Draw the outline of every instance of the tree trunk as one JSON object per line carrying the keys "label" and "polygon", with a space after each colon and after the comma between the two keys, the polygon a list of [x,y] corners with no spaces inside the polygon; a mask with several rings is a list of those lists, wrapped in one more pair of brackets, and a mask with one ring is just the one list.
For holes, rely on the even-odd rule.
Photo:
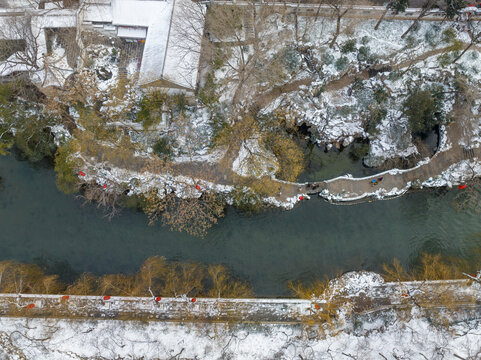
{"label": "tree trunk", "polygon": [[315,17],[315,22],[317,22],[320,12],[322,4],[323,4],[323,0],[319,0],[319,5],[316,12]]}
{"label": "tree trunk", "polygon": [[424,10],[420,15],[412,24],[406,31],[406,32],[402,34],[401,39],[404,39],[409,32],[416,26],[422,16],[423,16],[424,12]]}
{"label": "tree trunk", "polygon": [[378,21],[374,28],[374,30],[378,30],[379,27],[389,10],[389,8],[387,5],[386,8],[382,15]]}
{"label": "tree trunk", "polygon": [[[330,44],[329,47],[329,48],[333,48],[338,37],[340,33],[341,21],[342,15],[341,15],[338,13],[336,25],[336,32],[333,39]],[[346,11],[347,13],[347,10]]]}
{"label": "tree trunk", "polygon": [[418,17],[408,29],[401,37],[401,39],[404,39],[409,32],[415,27],[422,17],[424,17],[429,10],[433,7],[436,2],[436,0],[431,0],[425,4],[425,8],[423,5],[423,9]]}
{"label": "tree trunk", "polygon": [[463,51],[453,62],[453,64],[457,62],[475,43],[473,42],[471,42]]}
{"label": "tree trunk", "polygon": [[295,38],[297,43],[299,42],[298,35],[298,11],[300,4],[300,0],[298,0],[297,3],[297,5],[295,11]]}

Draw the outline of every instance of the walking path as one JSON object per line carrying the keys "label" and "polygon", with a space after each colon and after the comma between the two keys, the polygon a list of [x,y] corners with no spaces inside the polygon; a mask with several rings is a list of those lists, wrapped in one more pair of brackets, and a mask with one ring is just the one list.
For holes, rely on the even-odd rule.
{"label": "walking path", "polygon": [[[327,309],[324,301],[320,300],[273,298],[261,299],[191,298],[181,297],[175,298],[92,296],[70,295],[14,294],[0,294],[0,316],[54,318],[103,319],[188,322],[230,322],[284,324],[302,322],[308,316]],[[405,306],[411,297],[416,301],[416,296],[420,294],[430,300],[429,305],[435,307],[443,305],[439,298],[440,292],[453,291],[456,295],[455,301],[458,306],[475,307],[481,306],[480,284],[466,280],[396,282],[384,283],[381,277],[376,274],[360,272],[346,273],[343,278],[347,277],[346,284],[355,283],[360,288],[352,293],[340,291],[337,296],[344,299],[349,299],[357,313],[375,312],[389,308]],[[367,277],[361,274],[372,274],[367,276],[374,281],[365,283],[358,281]],[[370,301],[366,302],[366,295]]]}
{"label": "walking path", "polygon": [[[403,170],[393,169],[369,177],[361,178],[350,178],[345,176],[325,181],[302,185],[297,188],[297,193],[315,194],[319,193],[328,200],[344,202],[349,201],[367,200],[378,197],[392,197],[400,195],[408,190],[415,181],[422,183],[437,175],[441,175],[445,171],[452,165],[468,158],[476,159],[481,157],[481,148],[475,148],[468,152],[459,144],[462,134],[462,123],[459,118],[458,120],[446,126],[446,140],[452,145],[449,149],[442,151],[438,151],[427,163],[423,163],[411,169]],[[376,185],[372,185],[372,179],[377,179],[381,177],[384,178]]]}

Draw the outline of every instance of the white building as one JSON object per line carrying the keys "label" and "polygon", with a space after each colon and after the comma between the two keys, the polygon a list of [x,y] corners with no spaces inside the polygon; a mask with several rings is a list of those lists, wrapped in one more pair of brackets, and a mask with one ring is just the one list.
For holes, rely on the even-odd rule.
{"label": "white building", "polygon": [[202,35],[204,24],[198,17],[189,17],[194,5],[191,0],[88,0],[89,5],[85,7],[82,22],[96,26],[101,26],[109,30],[115,29],[118,37],[137,40],[145,42],[139,74],[139,84],[144,85],[156,85],[192,91],[196,88]]}
{"label": "white building", "polygon": [[[189,0],[81,0],[78,9],[53,9],[54,4],[43,4],[44,10],[24,7],[19,9],[33,13],[32,30],[39,33],[41,41],[40,47],[43,50],[45,46],[45,28],[78,27],[84,25],[89,25],[100,30],[106,30],[119,37],[144,42],[144,47],[140,65],[138,81],[140,85],[177,89],[188,92],[193,92],[196,88],[200,54],[201,42],[204,24],[201,16],[189,16],[196,13],[193,8],[201,6]],[[2,18],[7,18],[9,13],[14,11],[18,13],[19,7],[13,8],[8,9],[0,9],[0,27]],[[0,75],[8,75],[7,68],[0,63]],[[39,51],[38,60],[41,64],[45,51]]]}

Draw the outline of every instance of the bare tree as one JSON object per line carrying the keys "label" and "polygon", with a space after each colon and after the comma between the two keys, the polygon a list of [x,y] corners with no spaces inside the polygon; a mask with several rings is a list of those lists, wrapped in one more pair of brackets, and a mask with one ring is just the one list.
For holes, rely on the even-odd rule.
{"label": "bare tree", "polygon": [[222,63],[227,71],[224,83],[229,86],[236,83],[233,98],[234,105],[242,100],[246,100],[246,92],[252,97],[256,92],[258,85],[266,80],[270,84],[274,83],[279,80],[277,64],[278,60],[269,53],[275,43],[282,42],[287,34],[281,30],[277,34],[268,33],[269,18],[275,11],[274,6],[267,2],[259,3],[252,0],[245,6],[214,4],[209,9],[206,21],[206,28],[211,40],[212,51]]}
{"label": "bare tree", "polygon": [[334,16],[336,20],[336,30],[333,38],[330,43],[329,48],[333,48],[339,35],[341,31],[341,21],[343,17],[347,14],[349,10],[351,10],[353,5],[350,0],[326,0],[326,2],[331,8],[333,12]]}
{"label": "bare tree", "polygon": [[[0,30],[0,53],[11,55],[0,64],[0,73],[7,76],[13,72],[19,71],[34,72],[40,69],[39,59],[40,51],[39,44],[40,32],[32,30],[32,16],[28,15],[13,15],[1,19]],[[22,50],[18,51],[19,45],[16,41],[22,41],[24,45]]]}
{"label": "bare tree", "polygon": [[418,17],[412,24],[405,32],[401,37],[403,40],[407,35],[408,33],[412,31],[422,18],[427,15],[428,12],[436,5],[437,1],[438,0],[428,0],[423,4],[422,9]]}
{"label": "bare tree", "polygon": [[378,22],[376,24],[373,30],[377,30],[382,22],[389,11],[393,11],[395,15],[405,11],[408,5],[408,0],[390,0],[388,4],[387,3],[386,8]]}
{"label": "bare tree", "polygon": [[471,39],[469,44],[453,61],[453,63],[455,63],[469,50],[474,46],[480,43],[481,41],[481,26],[479,22],[480,21],[469,21],[468,23],[470,39]]}

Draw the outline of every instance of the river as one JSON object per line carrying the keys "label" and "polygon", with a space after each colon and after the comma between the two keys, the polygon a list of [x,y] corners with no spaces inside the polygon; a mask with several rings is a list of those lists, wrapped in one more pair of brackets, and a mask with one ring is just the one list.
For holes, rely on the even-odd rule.
{"label": "river", "polygon": [[89,271],[99,274],[135,271],[146,258],[153,255],[161,255],[170,260],[194,261],[226,264],[235,275],[250,282],[258,296],[281,296],[287,294],[286,281],[301,279],[307,280],[344,271],[364,269],[378,270],[382,262],[391,261],[394,256],[407,265],[422,251],[437,252],[459,256],[467,256],[473,248],[481,245],[481,222],[477,213],[473,211],[456,212],[451,203],[458,190],[428,190],[411,193],[401,198],[347,206],[331,205],[315,197],[290,211],[273,210],[250,217],[229,208],[225,217],[213,228],[204,240],[165,229],[160,224],[148,228],[146,218],[143,214],[127,209],[111,221],[103,217],[102,211],[75,198],[61,193],[56,189],[54,172],[51,167],[34,166],[11,155],[0,158],[0,176],[4,178],[0,196],[0,260],[12,259],[30,262],[39,257],[68,262],[76,272]]}

